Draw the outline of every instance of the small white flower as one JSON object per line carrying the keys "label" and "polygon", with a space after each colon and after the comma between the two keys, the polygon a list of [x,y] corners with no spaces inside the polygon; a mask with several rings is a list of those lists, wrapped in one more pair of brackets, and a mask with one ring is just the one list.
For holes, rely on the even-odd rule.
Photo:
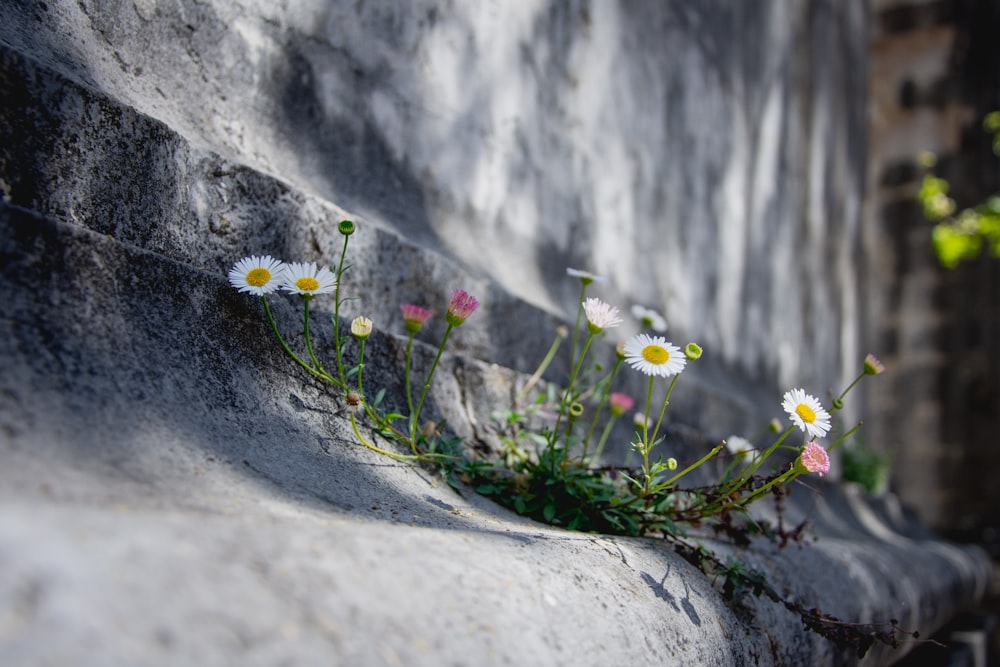
{"label": "small white flower", "polygon": [[741,458],[745,455],[752,452],[756,449],[748,440],[740,436],[732,435],[725,440],[726,449],[733,455]]}
{"label": "small white flower", "polygon": [[289,292],[307,296],[333,292],[337,285],[335,276],[326,266],[317,268],[315,261],[308,263],[291,263],[286,266],[283,289]]}
{"label": "small white flower", "polygon": [[643,412],[636,411],[633,416],[633,421],[634,425],[638,428],[648,428],[652,426],[652,422]]}
{"label": "small white flower", "polygon": [[607,278],[585,271],[571,268],[567,268],[566,272],[568,276],[579,278],[584,285],[587,285],[593,282],[603,283],[607,282]]}
{"label": "small white flower", "polygon": [[228,273],[228,278],[232,286],[240,292],[248,292],[260,296],[274,291],[281,285],[286,269],[284,264],[268,255],[263,257],[251,256],[239,260]]}
{"label": "small white flower", "polygon": [[831,416],[822,406],[818,399],[808,394],[802,389],[794,389],[788,391],[784,394],[782,407],[789,415],[794,424],[811,437],[816,438],[824,438],[831,428]]}
{"label": "small white flower", "polygon": [[583,308],[589,324],[590,330],[594,333],[598,333],[604,329],[619,326],[623,320],[619,317],[619,313],[618,309],[596,298],[588,298],[583,303]]}
{"label": "small white flower", "polygon": [[664,317],[656,311],[640,305],[633,305],[631,309],[632,314],[641,324],[645,328],[650,329],[658,333],[663,333],[669,328]]}
{"label": "small white flower", "polygon": [[659,336],[653,337],[646,334],[639,334],[625,342],[625,361],[634,369],[651,376],[669,377],[678,374],[685,368],[687,361],[686,357],[680,349]]}

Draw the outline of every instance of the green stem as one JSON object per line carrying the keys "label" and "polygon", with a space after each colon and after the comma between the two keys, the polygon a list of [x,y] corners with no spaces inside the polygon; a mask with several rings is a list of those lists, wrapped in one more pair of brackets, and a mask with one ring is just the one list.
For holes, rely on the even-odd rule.
{"label": "green stem", "polygon": [[793,461],[791,468],[752,493],[745,497],[734,503],[730,503],[729,506],[736,506],[744,508],[764,496],[773,487],[778,484],[789,482],[795,479],[799,474]]}
{"label": "green stem", "polygon": [[266,297],[262,295],[261,298],[265,311],[266,316],[272,327],[281,347],[290,358],[310,373],[323,380],[344,388],[344,385],[328,374],[320,371],[314,368],[305,362],[297,355],[292,351],[280,333]]}
{"label": "green stem", "polygon": [[406,397],[407,398],[409,414],[412,415],[414,411],[411,387],[411,370],[413,342],[415,333],[410,331],[406,351],[404,377]]}
{"label": "green stem", "polygon": [[342,385],[346,387],[346,376],[342,356],[342,341],[339,335],[340,323],[340,319],[339,315],[341,303],[340,295],[341,291],[342,277],[345,271],[344,263],[349,237],[345,234],[341,253],[336,272],[336,285],[334,294],[335,310],[333,317],[334,337],[336,359],[338,370]]}
{"label": "green stem", "polygon": [[359,341],[359,354],[357,380],[357,390],[360,397],[364,400],[364,393],[362,385],[362,375],[364,364],[364,351],[365,339],[361,338]]}
{"label": "green stem", "polygon": [[645,410],[643,417],[643,432],[641,453],[643,458],[643,473],[644,477],[642,493],[643,498],[647,497],[650,480],[649,461],[649,454],[651,450],[651,446],[648,435],[649,423],[649,411],[651,404],[654,376],[649,377]]}
{"label": "green stem", "polygon": [[825,449],[829,453],[862,426],[862,422],[858,422],[858,423],[846,432],[830,445],[830,446]]}
{"label": "green stem", "polygon": [[583,303],[585,299],[585,295],[587,290],[587,281],[581,281],[581,290],[573,333],[573,337],[571,350],[570,361],[572,364],[576,357],[576,353],[579,336],[581,318],[583,313]]}
{"label": "green stem", "polygon": [[724,445],[721,444],[714,447],[710,452],[694,463],[688,466],[667,480],[659,484],[655,487],[654,492],[665,489],[692,471],[706,462],[717,454],[721,450]]}
{"label": "green stem", "polygon": [[[842,401],[851,390],[864,378],[866,374],[863,371],[842,393],[837,400]],[[837,409],[835,407],[830,410],[831,413]]]}
{"label": "green stem", "polygon": [[[608,421],[603,431],[594,454],[594,459],[599,460],[604,448],[606,442],[612,430],[613,426],[618,417],[612,416]],[[585,442],[584,459],[586,455],[586,444]]]}
{"label": "green stem", "polygon": [[[583,442],[583,452],[581,456],[581,460],[585,459],[588,451],[590,441],[595,430],[597,422],[602,414],[610,393],[610,387],[622,363],[622,359],[618,357],[611,371],[602,381],[598,382],[598,386],[602,388],[598,396],[598,404],[590,426]],[[601,437],[606,439],[607,435],[607,428]]]}
{"label": "green stem", "polygon": [[720,493],[721,496],[727,496],[733,491],[749,480],[771,454],[778,449],[781,444],[795,428],[794,425],[789,425],[786,429],[770,447],[752,461],[737,478],[728,484]]}
{"label": "green stem", "polygon": [[515,405],[519,405],[524,396],[530,391],[539,380],[549,366],[562,342],[564,336],[557,335],[550,348],[537,369],[518,393],[515,400]]}
{"label": "green stem", "polygon": [[350,415],[350,421],[355,435],[361,444],[367,448],[380,454],[385,455],[400,461],[408,461],[418,460],[422,457],[399,454],[383,449],[374,445],[369,442],[360,434],[353,411]]}
{"label": "green stem", "polygon": [[416,450],[416,426],[434,374],[446,344],[454,325],[449,323],[429,372],[425,381],[417,407],[415,412],[412,412],[410,418],[410,444],[414,451]]}
{"label": "green stem", "polygon": [[313,297],[312,295],[303,295],[304,311],[304,335],[308,353],[311,360],[315,368],[329,377],[329,374],[319,361],[315,354],[311,339],[309,324],[310,303]]}
{"label": "green stem", "polygon": [[555,444],[566,409],[573,400],[572,396],[572,392],[577,376],[585,358],[591,342],[596,334],[589,332],[578,361],[572,371],[568,385],[563,395],[556,423],[549,439],[549,448],[551,453],[554,453]]}
{"label": "green stem", "polygon": [[678,378],[679,378],[679,374],[675,374],[672,378],[662,405],[653,433],[653,441],[655,442],[659,430],[671,395]]}

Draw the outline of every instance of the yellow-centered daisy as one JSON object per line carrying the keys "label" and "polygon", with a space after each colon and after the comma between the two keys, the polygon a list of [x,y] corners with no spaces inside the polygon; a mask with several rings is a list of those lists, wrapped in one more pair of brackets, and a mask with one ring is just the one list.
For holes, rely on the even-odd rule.
{"label": "yellow-centered daisy", "polygon": [[247,292],[260,296],[273,292],[281,285],[286,268],[285,264],[269,256],[251,256],[239,260],[228,273],[228,278],[232,286],[240,292]]}
{"label": "yellow-centered daisy", "polygon": [[314,261],[309,263],[287,263],[284,279],[283,289],[292,293],[308,296],[333,292],[337,285],[335,275],[326,267],[318,267]]}
{"label": "yellow-centered daisy", "polygon": [[824,438],[831,428],[831,416],[822,406],[818,399],[808,394],[802,389],[791,389],[784,394],[782,407],[789,415],[793,423],[810,437],[815,438]]}
{"label": "yellow-centered daisy", "polygon": [[662,337],[639,334],[626,341],[624,348],[626,362],[634,369],[651,376],[669,377],[680,373],[685,367],[687,360],[682,351]]}

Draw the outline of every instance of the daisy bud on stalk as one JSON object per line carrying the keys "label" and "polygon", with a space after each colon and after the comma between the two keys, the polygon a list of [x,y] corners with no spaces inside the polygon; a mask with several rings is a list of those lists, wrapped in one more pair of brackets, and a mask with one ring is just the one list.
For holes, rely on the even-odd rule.
{"label": "daisy bud on stalk", "polygon": [[371,320],[363,316],[359,316],[352,321],[351,326],[351,334],[360,340],[365,340],[372,334],[373,324]]}

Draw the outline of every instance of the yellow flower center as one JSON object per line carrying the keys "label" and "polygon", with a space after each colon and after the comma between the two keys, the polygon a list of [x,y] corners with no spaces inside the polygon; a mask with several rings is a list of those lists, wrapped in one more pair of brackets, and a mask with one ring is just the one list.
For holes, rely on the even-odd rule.
{"label": "yellow flower center", "polygon": [[652,364],[659,365],[666,363],[670,357],[669,351],[663,347],[658,345],[648,345],[643,349],[642,354],[643,358]]}
{"label": "yellow flower center", "polygon": [[256,287],[261,287],[267,284],[271,278],[271,273],[265,268],[260,267],[250,270],[246,275],[246,280],[249,285]]}
{"label": "yellow flower center", "polygon": [[805,423],[813,423],[816,419],[816,414],[813,409],[804,403],[799,403],[796,408],[795,411]]}
{"label": "yellow flower center", "polygon": [[302,277],[296,280],[296,285],[301,291],[311,292],[317,290],[319,286],[318,282],[314,277],[305,276],[307,277]]}

